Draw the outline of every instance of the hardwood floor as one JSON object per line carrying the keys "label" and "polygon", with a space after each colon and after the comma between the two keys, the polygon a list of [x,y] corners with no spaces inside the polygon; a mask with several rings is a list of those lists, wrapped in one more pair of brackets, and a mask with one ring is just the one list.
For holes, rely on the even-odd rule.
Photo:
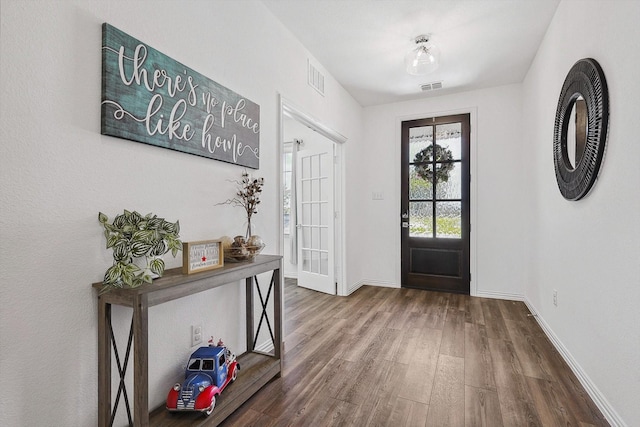
{"label": "hardwood floor", "polygon": [[287,279],[285,283],[285,344],[284,371],[282,377],[272,381],[234,413],[223,425],[230,426],[508,426],[607,426],[605,419],[529,313],[524,303],[408,289],[395,289],[364,286],[349,297],[335,297],[297,287],[295,281]]}

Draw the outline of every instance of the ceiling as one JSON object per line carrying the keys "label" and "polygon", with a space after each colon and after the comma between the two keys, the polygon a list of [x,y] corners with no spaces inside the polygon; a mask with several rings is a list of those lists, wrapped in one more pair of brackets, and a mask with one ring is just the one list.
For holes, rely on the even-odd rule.
{"label": "ceiling", "polygon": [[[320,63],[362,106],[368,106],[522,82],[558,5],[561,0],[262,0],[268,9],[292,32]],[[440,66],[434,73],[421,76],[411,76],[404,70],[404,55],[415,46],[414,38],[422,34],[431,34],[431,40],[441,51]],[[422,84],[441,81],[444,88],[426,92],[421,90]]]}

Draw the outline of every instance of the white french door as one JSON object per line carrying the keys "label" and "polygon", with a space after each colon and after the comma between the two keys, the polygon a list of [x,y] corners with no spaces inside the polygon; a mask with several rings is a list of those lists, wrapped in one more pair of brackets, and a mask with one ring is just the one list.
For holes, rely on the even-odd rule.
{"label": "white french door", "polygon": [[321,150],[302,150],[297,153],[296,171],[297,179],[296,191],[298,250],[298,286],[334,295],[336,294],[334,258],[334,165],[333,143],[329,148]]}

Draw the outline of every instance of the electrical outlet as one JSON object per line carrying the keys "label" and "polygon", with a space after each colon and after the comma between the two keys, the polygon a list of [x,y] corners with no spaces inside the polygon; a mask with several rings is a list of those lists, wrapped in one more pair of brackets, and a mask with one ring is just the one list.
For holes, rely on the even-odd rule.
{"label": "electrical outlet", "polygon": [[557,290],[554,289],[553,292],[553,302],[554,306],[558,307],[558,299]]}
{"label": "electrical outlet", "polygon": [[200,324],[192,325],[191,330],[191,345],[192,347],[200,344],[203,342],[203,336],[202,323],[198,323]]}

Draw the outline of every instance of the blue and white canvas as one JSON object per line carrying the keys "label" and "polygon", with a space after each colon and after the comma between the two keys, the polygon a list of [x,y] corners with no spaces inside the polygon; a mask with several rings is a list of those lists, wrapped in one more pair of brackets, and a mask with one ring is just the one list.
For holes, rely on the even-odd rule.
{"label": "blue and white canvas", "polygon": [[239,165],[254,169],[259,167],[260,106],[106,23],[103,26],[102,57],[102,88],[101,133]]}

